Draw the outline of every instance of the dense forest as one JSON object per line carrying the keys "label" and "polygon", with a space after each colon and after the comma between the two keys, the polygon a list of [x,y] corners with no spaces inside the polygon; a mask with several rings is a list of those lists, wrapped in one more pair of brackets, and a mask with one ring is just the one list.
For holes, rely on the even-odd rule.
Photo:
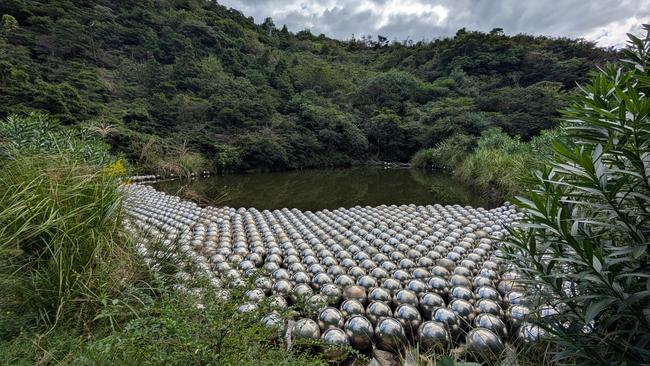
{"label": "dense forest", "polygon": [[486,33],[460,29],[454,37],[424,42],[389,42],[385,36],[354,38],[343,42],[305,31],[293,33],[267,19],[260,25],[234,9],[228,9],[214,1],[192,0],[135,1],[131,0],[67,0],[45,1],[5,0],[0,3],[0,118],[15,113],[46,112],[62,124],[82,126],[101,135],[116,152],[144,170],[159,170],[183,160],[222,169],[246,168],[283,169],[347,165],[372,161],[408,161],[419,149],[436,147],[450,137],[471,139],[496,128],[525,141],[558,123],[558,109],[565,106],[567,98],[597,65],[618,58],[616,51],[602,49],[587,41],[518,35],[508,36],[499,28]]}

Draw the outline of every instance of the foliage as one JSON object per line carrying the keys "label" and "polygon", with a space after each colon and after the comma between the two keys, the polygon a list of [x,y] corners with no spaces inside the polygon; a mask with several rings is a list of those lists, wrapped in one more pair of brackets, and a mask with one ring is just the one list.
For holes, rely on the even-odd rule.
{"label": "foliage", "polygon": [[108,145],[92,136],[87,132],[81,129],[65,128],[55,119],[43,114],[34,113],[27,115],[10,115],[4,120],[0,122],[0,153],[4,158],[15,159],[26,156],[51,154],[65,157],[70,160],[80,160],[99,165],[104,165],[112,162],[116,159],[110,154]]}
{"label": "foliage", "polygon": [[480,189],[486,194],[491,194],[496,201],[502,201],[511,197],[520,192],[523,187],[520,182],[525,174],[528,174],[530,166],[528,164],[532,157],[524,154],[511,154],[509,155],[498,149],[479,149],[468,156],[454,171],[454,176]]}
{"label": "foliage", "polygon": [[561,130],[557,129],[544,131],[541,135],[533,137],[529,142],[523,142],[519,136],[511,137],[499,128],[493,127],[483,131],[477,140],[471,136],[460,134],[453,135],[432,148],[419,150],[410,161],[414,167],[443,170],[454,172],[454,176],[481,190],[486,194],[491,196],[491,201],[500,202],[513,197],[527,187],[531,169],[540,168],[543,161],[551,155],[552,142],[560,137]]}
{"label": "foliage", "polygon": [[[274,332],[264,328],[259,320],[262,316],[261,309],[252,313],[242,314],[237,311],[238,306],[244,301],[242,294],[235,291],[233,297],[229,300],[222,299],[212,290],[206,288],[201,296],[171,294],[163,294],[154,305],[144,309],[138,318],[132,320],[122,330],[90,344],[84,356],[79,359],[79,364],[98,365],[129,364],[156,365],[214,364],[227,365],[317,365],[326,363],[315,356],[304,355],[295,351],[288,352],[270,341]],[[206,304],[198,307],[197,303]]]}
{"label": "foliage", "polygon": [[421,150],[415,154],[411,161],[412,164],[417,167],[438,169],[451,171],[461,163],[472,150],[474,143],[474,139],[470,136],[460,134],[456,134],[446,139],[434,148]]}
{"label": "foliage", "polygon": [[650,100],[650,26],[646,25],[647,36],[642,39],[631,35],[621,67],[609,65],[599,71],[565,113],[565,130],[568,137],[564,143],[556,143],[553,158],[536,176],[537,182],[529,194],[517,201],[526,215],[523,223],[512,229],[512,238],[506,248],[509,260],[518,267],[534,297],[530,300],[536,316],[532,318],[562,348],[557,358],[569,358],[581,363],[614,364],[645,364],[650,362],[650,266],[650,249],[648,245],[650,233]]}
{"label": "foliage", "polygon": [[[0,150],[4,158],[0,162],[0,288],[4,295],[0,301],[3,311],[0,320],[0,338],[6,339],[33,325],[54,326],[60,322],[86,324],[105,321],[114,325],[138,298],[128,298],[139,281],[146,275],[121,229],[121,194],[118,188],[121,177],[127,172],[122,160],[110,155],[108,145],[89,133],[60,125],[56,120],[39,114],[24,116],[10,116],[0,123]],[[109,304],[116,311],[104,313]]]}
{"label": "foliage", "polygon": [[37,315],[36,321],[49,326],[71,318],[90,323],[97,316],[105,304],[116,296],[128,291],[140,274],[140,268],[130,246],[121,235],[121,195],[118,189],[118,178],[101,167],[57,155],[36,155],[3,162],[0,171],[0,247],[2,265],[0,273],[3,300],[9,303],[2,307],[20,319],[25,314]]}
{"label": "foliage", "polygon": [[13,339],[0,343],[0,359],[11,365],[27,365],[52,363],[76,365],[109,365],[120,364],[165,365],[207,364],[233,365],[326,365],[320,355],[311,353],[307,350],[294,348],[290,351],[285,350],[279,342],[273,340],[274,332],[262,326],[259,320],[263,311],[269,311],[268,304],[263,303],[261,308],[253,314],[240,314],[236,309],[244,302],[242,290],[234,289],[229,299],[222,298],[210,288],[202,288],[201,295],[191,294],[166,287],[158,289],[159,294],[144,306],[135,306],[138,315],[131,316],[128,321],[115,328],[95,325],[88,333],[63,324],[45,334],[36,334],[30,328]]}
{"label": "foliage", "polygon": [[[0,117],[31,112],[48,113],[64,125],[90,126],[87,130],[111,145],[112,153],[118,153],[144,170],[181,173],[204,166],[219,169],[255,168],[280,169],[354,164],[370,159],[407,161],[418,149],[433,147],[456,133],[477,136],[492,126],[526,140],[557,123],[557,108],[565,105],[565,95],[572,93],[576,81],[584,81],[591,68],[617,56],[614,50],[603,50],[586,41],[460,30],[454,37],[425,42],[387,42],[385,37],[370,37],[340,41],[302,31],[294,35],[284,27],[276,27],[271,19],[259,25],[239,12],[210,1],[163,0],[155,2],[112,1],[72,2],[61,0],[46,2],[8,0],[0,2]],[[177,165],[178,151],[184,141],[189,152],[203,156],[184,155],[185,162]],[[141,150],[154,140],[147,157]],[[269,160],[262,157],[266,150],[274,154]]]}

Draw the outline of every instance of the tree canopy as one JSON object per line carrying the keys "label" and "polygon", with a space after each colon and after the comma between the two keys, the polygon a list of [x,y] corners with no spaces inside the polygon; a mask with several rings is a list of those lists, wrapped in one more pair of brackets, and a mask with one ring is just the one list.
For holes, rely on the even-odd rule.
{"label": "tree canopy", "polygon": [[175,148],[183,142],[219,167],[277,169],[340,165],[375,159],[407,161],[419,148],[432,147],[457,132],[478,137],[487,128],[498,127],[525,140],[558,123],[557,109],[565,105],[566,95],[572,93],[577,82],[587,81],[589,69],[617,57],[616,51],[601,49],[588,41],[523,35],[507,36],[500,29],[487,33],[461,30],[453,37],[426,42],[390,43],[382,36],[340,41],[302,31],[294,34],[269,19],[258,25],[238,11],[221,6],[215,1],[183,0],[138,1],[122,0],[63,0],[45,1],[6,0],[0,3],[0,118],[13,113],[46,112],[66,125],[114,125],[114,131],[106,138],[114,150],[135,161],[142,160],[143,149],[152,138],[167,149]]}

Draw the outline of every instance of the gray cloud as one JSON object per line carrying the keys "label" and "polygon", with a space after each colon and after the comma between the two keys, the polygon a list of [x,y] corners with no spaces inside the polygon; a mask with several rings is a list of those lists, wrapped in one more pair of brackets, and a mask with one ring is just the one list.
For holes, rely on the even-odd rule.
{"label": "gray cloud", "polygon": [[349,39],[353,34],[358,37],[368,34],[373,36],[380,34],[390,39],[404,40],[408,38],[417,41],[453,35],[459,28],[487,31],[499,27],[509,34],[525,33],[538,35],[580,37],[596,41],[603,46],[620,46],[624,44],[627,32],[639,33],[641,24],[650,22],[650,0],[453,0],[239,0],[221,0],[220,4],[240,10],[260,23],[267,17],[272,17],[277,27],[285,24],[292,32],[309,29],[316,34],[324,33],[328,36],[340,39]]}

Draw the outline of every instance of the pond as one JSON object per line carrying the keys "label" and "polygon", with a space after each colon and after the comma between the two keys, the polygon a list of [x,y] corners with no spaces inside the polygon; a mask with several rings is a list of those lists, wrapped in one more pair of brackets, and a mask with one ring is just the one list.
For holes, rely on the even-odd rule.
{"label": "pond", "polygon": [[341,207],[413,204],[419,205],[438,204],[446,205],[451,204],[470,205],[476,207],[492,208],[501,203],[480,194],[446,174],[415,169],[386,169],[379,167],[358,167],[346,169],[320,169],[282,172],[230,174],[197,179],[190,181],[185,180],[165,181],[155,184],[156,188],[165,192],[193,200],[198,203],[210,205],[264,209],[295,208],[303,210],[335,209]]}

